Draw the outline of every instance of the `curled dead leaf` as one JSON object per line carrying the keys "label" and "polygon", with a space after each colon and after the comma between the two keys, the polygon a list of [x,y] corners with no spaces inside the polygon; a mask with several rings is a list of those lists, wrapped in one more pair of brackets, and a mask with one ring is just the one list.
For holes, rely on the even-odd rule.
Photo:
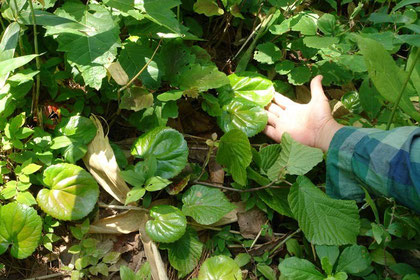
{"label": "curled dead leaf", "polygon": [[106,234],[130,234],[128,233],[139,231],[139,228],[143,227],[146,222],[148,218],[147,212],[139,210],[129,210],[118,214],[104,218],[97,221],[91,224],[89,229],[89,233]]}
{"label": "curled dead leaf", "polygon": [[125,203],[127,194],[130,190],[129,188],[121,176],[119,167],[118,166],[115,155],[109,142],[108,138],[104,133],[103,128],[99,120],[96,116],[92,115],[91,119],[97,127],[97,134],[88,146],[88,150],[86,154],[83,158],[84,163],[89,171],[100,185],[114,198],[118,201],[123,204]]}

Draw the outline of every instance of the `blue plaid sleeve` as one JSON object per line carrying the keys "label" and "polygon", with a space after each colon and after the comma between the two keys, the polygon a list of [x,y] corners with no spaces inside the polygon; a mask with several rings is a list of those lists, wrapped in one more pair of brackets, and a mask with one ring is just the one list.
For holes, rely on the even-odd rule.
{"label": "blue plaid sleeve", "polygon": [[420,213],[420,127],[401,127],[388,131],[349,127],[344,127],[335,134],[329,148],[327,156],[327,176],[326,191],[331,197],[343,199],[353,199],[361,202],[364,197],[364,192],[359,186],[366,187],[370,193],[395,198],[397,202],[410,208]]}

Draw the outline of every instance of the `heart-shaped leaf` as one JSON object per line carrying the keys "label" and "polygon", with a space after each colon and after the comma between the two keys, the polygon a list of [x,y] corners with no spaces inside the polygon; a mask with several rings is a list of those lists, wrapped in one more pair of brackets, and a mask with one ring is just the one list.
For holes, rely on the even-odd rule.
{"label": "heart-shaped leaf", "polygon": [[12,250],[10,252],[13,257],[21,259],[28,257],[34,252],[38,245],[41,237],[42,225],[42,219],[33,208],[26,205],[13,202],[0,207],[0,254],[4,253],[10,245]]}
{"label": "heart-shaped leaf", "polygon": [[188,158],[188,149],[187,144],[181,133],[171,128],[165,127],[158,127],[143,135],[137,139],[131,151],[133,155],[147,160],[148,158],[153,157],[157,160],[157,169],[155,175],[159,176],[166,179],[176,176],[186,165]]}
{"label": "heart-shaped leaf", "polygon": [[47,188],[42,189],[37,196],[38,203],[42,210],[55,218],[63,220],[77,220],[83,218],[93,210],[99,195],[99,188],[94,178],[86,171],[82,168],[76,165],[63,163],[54,165],[49,167],[44,171],[43,178],[44,183]]}
{"label": "heart-shaped leaf", "polygon": [[240,268],[236,262],[232,259],[228,257],[223,255],[218,256],[212,257],[206,260],[201,267],[198,278],[198,280],[208,280],[212,279],[225,280],[242,280],[242,273]]}
{"label": "heart-shaped leaf", "polygon": [[182,210],[185,215],[193,217],[195,221],[201,224],[206,225],[212,224],[218,221],[225,215],[234,209],[235,209],[235,205],[231,204],[224,194],[218,189],[208,187],[201,185],[194,185],[189,189],[185,192],[182,198],[183,204]]}
{"label": "heart-shaped leaf", "polygon": [[186,230],[187,222],[185,215],[177,208],[173,206],[167,205],[160,205],[158,206],[154,206],[150,211],[150,216],[154,220],[149,220],[146,224],[146,232],[155,242],[169,243],[173,242],[181,238],[184,234]]}
{"label": "heart-shaped leaf", "polygon": [[229,104],[223,106],[222,111],[223,111],[222,115],[218,117],[218,123],[220,127],[224,132],[228,132],[233,129],[239,129],[246,133],[247,136],[249,137],[253,136],[262,131],[265,127],[267,123],[268,118],[266,113],[263,108],[256,104],[245,99],[241,98],[233,98]]}

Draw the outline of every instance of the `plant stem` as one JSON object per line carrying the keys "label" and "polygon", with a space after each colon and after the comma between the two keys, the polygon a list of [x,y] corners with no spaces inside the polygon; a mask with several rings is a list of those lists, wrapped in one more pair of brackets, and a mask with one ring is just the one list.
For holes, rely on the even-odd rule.
{"label": "plant stem", "polygon": [[6,28],[4,24],[3,19],[0,13],[0,23],[2,27],[2,30],[5,30]]}
{"label": "plant stem", "polygon": [[114,209],[121,210],[133,210],[144,211],[148,212],[149,210],[145,208],[141,207],[133,206],[115,205],[108,205],[103,203],[99,203],[98,206],[102,208]]}
{"label": "plant stem", "polygon": [[282,181],[288,185],[289,186],[273,186],[278,182],[274,182],[274,181],[267,185],[259,187],[247,189],[238,189],[224,186],[224,185],[206,182],[198,181],[194,181],[195,184],[199,184],[210,187],[222,189],[231,191],[243,193],[248,192],[252,192],[261,190],[269,188],[280,188],[278,189],[284,188],[288,188],[292,185],[290,182],[284,181]]}
{"label": "plant stem", "polygon": [[[38,73],[36,77],[36,87],[32,101],[32,115],[37,117],[39,99],[40,91],[40,73]],[[34,10],[32,0],[28,0],[30,6],[33,24],[34,40],[35,55],[40,55],[39,54],[38,42],[37,35],[37,30],[36,19]],[[36,66],[38,71],[40,70],[40,60],[39,56],[35,58],[36,62]],[[42,121],[38,121],[38,125],[42,125]]]}
{"label": "plant stem", "polygon": [[[20,35],[18,40],[20,51],[21,52],[20,55],[21,56],[25,55],[23,47],[22,38]],[[14,14],[16,22],[18,22],[19,14],[17,2],[18,1],[14,0],[15,8],[15,16]]]}
{"label": "plant stem", "polygon": [[[55,274],[51,274],[43,276],[36,277],[32,278],[27,278],[23,280],[43,280],[52,278],[63,277],[69,274],[67,273],[53,273]],[[28,0],[30,1],[32,0]]]}
{"label": "plant stem", "polygon": [[418,51],[417,54],[408,71],[408,74],[405,81],[404,82],[400,92],[395,103],[393,108],[387,125],[386,130],[389,130],[394,118],[395,114],[403,95],[405,89],[410,79],[412,73],[416,64],[416,63],[420,56],[420,51]]}
{"label": "plant stem", "polygon": [[278,249],[283,245],[290,239],[295,235],[299,233],[300,231],[301,233],[301,229],[300,228],[298,229],[294,232],[292,233],[284,239],[278,244],[270,251],[270,257],[273,257],[273,255],[277,249]]}

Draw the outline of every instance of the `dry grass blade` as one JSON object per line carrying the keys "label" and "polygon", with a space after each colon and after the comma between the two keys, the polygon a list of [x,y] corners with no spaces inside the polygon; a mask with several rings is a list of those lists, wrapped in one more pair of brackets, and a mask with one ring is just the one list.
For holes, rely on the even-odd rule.
{"label": "dry grass blade", "polygon": [[107,217],[99,220],[91,224],[89,230],[90,233],[109,234],[127,234],[138,231],[140,227],[144,227],[148,217],[146,212],[137,210],[130,210],[118,214],[113,216]]}
{"label": "dry grass blade", "polygon": [[145,226],[143,225],[140,229],[140,235],[141,239],[147,259],[151,267],[151,272],[153,280],[168,280],[168,278],[165,265],[163,261],[156,243],[153,242],[145,232]]}
{"label": "dry grass blade", "polygon": [[116,161],[115,155],[110,145],[108,138],[104,133],[103,128],[98,118],[94,114],[91,118],[97,128],[97,134],[88,146],[88,150],[83,159],[86,166],[90,172],[102,187],[114,198],[121,203],[124,204],[126,199],[127,194],[130,190],[120,174],[120,170]]}

